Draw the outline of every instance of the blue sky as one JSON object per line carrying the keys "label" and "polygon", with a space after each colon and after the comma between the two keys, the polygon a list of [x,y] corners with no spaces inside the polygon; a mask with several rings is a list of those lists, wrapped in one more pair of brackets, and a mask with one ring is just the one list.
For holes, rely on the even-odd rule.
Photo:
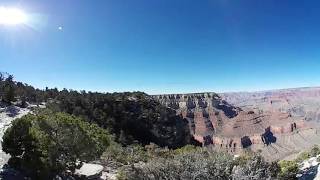
{"label": "blue sky", "polygon": [[0,26],[0,70],[14,74],[17,80],[22,81],[40,88],[51,87],[109,92],[120,91],[144,91],[151,94],[213,91],[217,92],[236,91],[249,91],[307,86],[320,86],[320,1],[284,0],[270,0],[266,1],[248,0],[203,0],[199,1],[183,0],[72,0],[26,0],[14,1],[0,0],[0,6],[19,7],[27,13],[32,21],[25,26]]}

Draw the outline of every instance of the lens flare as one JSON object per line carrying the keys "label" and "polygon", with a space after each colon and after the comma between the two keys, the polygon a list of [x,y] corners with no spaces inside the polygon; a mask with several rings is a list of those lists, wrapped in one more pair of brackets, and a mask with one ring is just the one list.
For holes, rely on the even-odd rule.
{"label": "lens flare", "polygon": [[14,8],[12,8],[0,7],[0,25],[11,25],[26,24],[28,19],[27,15],[20,9]]}

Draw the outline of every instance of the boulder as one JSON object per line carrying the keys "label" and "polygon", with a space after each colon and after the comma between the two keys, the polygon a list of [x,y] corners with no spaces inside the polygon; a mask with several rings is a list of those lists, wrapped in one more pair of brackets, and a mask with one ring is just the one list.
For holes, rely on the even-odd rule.
{"label": "boulder", "polygon": [[103,167],[102,165],[94,164],[84,163],[80,169],[76,169],[76,170],[75,174],[81,177],[85,177],[87,179],[96,179],[100,178],[101,175],[102,177],[102,172],[104,168]]}

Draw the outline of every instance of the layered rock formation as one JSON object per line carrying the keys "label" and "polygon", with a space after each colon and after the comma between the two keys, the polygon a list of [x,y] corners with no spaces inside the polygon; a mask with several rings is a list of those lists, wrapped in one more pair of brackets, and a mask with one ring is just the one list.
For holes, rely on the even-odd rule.
{"label": "layered rock formation", "polygon": [[242,108],[247,110],[254,109],[261,111],[270,113],[279,112],[284,112],[289,114],[295,117],[301,117],[308,121],[320,121],[320,87],[316,87],[312,88],[301,88],[287,89],[267,91],[255,92],[246,92],[230,93],[226,93],[218,94],[225,100],[234,105]]}
{"label": "layered rock formation", "polygon": [[202,143],[207,144],[212,144],[212,136],[218,132],[222,131],[222,127],[225,122],[224,120],[236,117],[241,110],[241,109],[235,107],[222,100],[217,94],[213,93],[204,93],[200,94],[180,94],[164,95],[154,96],[154,98],[158,99],[161,103],[176,110],[178,114],[181,114],[184,118],[188,120],[190,129],[196,140]]}
{"label": "layered rock formation", "polygon": [[[280,96],[268,98],[269,93],[257,95],[225,94],[220,95],[213,93],[195,93],[193,94],[180,94],[160,95],[152,96],[163,104],[174,109],[186,119],[188,120],[191,132],[195,139],[205,145],[211,144],[216,148],[222,149],[230,152],[237,153],[245,148],[250,148],[254,150],[261,149],[268,149],[267,146],[273,146],[284,137],[289,136],[295,133],[299,133],[313,128],[315,124],[311,124],[305,114],[299,114],[297,110],[293,114],[293,109],[302,107],[300,106],[293,107],[287,104],[293,100],[281,99]],[[297,98],[295,94],[290,97],[296,98],[296,102],[306,101],[305,98]],[[315,93],[312,95],[320,95],[320,93]],[[254,97],[250,100],[249,96]],[[255,102],[249,105],[249,102]],[[232,101],[232,104],[227,103]],[[317,133],[317,130],[312,133]]]}

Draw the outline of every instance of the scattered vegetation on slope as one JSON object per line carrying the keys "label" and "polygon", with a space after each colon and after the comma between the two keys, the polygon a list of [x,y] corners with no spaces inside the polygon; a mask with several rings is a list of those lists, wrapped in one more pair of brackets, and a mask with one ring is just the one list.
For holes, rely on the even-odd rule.
{"label": "scattered vegetation on slope", "polygon": [[[18,100],[22,106],[29,102],[38,103],[47,102],[47,109],[23,117],[14,121],[11,128],[6,131],[3,141],[3,150],[12,155],[8,165],[24,172],[31,177],[42,179],[47,179],[57,174],[63,176],[67,171],[74,172],[78,160],[86,162],[99,159],[108,163],[115,162],[122,167],[118,175],[118,179],[254,179],[295,179],[298,171],[298,163],[309,157],[319,154],[320,150],[317,146],[309,152],[303,153],[294,161],[282,161],[278,163],[268,163],[258,154],[246,154],[236,158],[226,153],[213,151],[209,148],[202,148],[189,145],[191,141],[189,130],[187,123],[182,117],[176,115],[174,110],[163,106],[158,102],[143,92],[125,93],[100,93],[92,92],[50,89],[40,90],[19,82],[13,82],[13,76],[0,74],[0,98],[2,102],[9,104]],[[169,149],[164,147],[174,148]]]}
{"label": "scattered vegetation on slope", "polygon": [[[65,112],[80,117],[88,122],[97,124],[111,133],[115,135],[115,140],[124,145],[128,145],[137,142],[145,145],[153,142],[161,146],[167,146],[171,148],[175,148],[180,147],[189,143],[191,138],[187,121],[180,116],[177,116],[175,111],[162,105],[148,95],[142,92],[124,93],[103,93],[67,90],[58,91],[56,88],[52,89],[47,88],[43,90],[36,89],[29,85],[13,81],[13,76],[8,74],[0,73],[0,98],[4,101],[10,103],[15,100],[14,96],[21,101],[21,104],[25,104],[26,101],[35,103],[48,102],[47,107],[56,112]],[[10,96],[10,99],[5,97]]]}
{"label": "scattered vegetation on slope", "polygon": [[295,162],[300,163],[305,160],[311,157],[315,157],[320,154],[320,150],[319,146],[315,145],[316,146],[313,146],[311,150],[303,152],[300,153],[295,160]]}
{"label": "scattered vegetation on slope", "polygon": [[[125,166],[119,174],[119,179],[127,179],[131,180],[146,179],[197,179],[215,179],[219,180],[232,179],[244,179],[242,180],[250,179],[254,180],[267,179],[277,179],[280,171],[280,166],[276,163],[268,163],[258,154],[249,154],[235,158],[231,155],[223,152],[218,152],[208,148],[201,148],[188,145],[179,149],[173,150],[168,150],[160,154],[159,153],[151,158],[144,164],[135,163],[133,166]],[[160,151],[153,151],[156,150],[148,151],[148,154],[152,154]]]}
{"label": "scattered vegetation on slope", "polygon": [[189,127],[187,121],[180,116],[177,116],[175,111],[162,105],[146,94],[141,92],[104,94],[100,93],[91,93],[63,90],[48,107],[57,111],[62,111],[82,117],[89,122],[97,123],[101,127],[108,129],[111,133],[115,134],[116,140],[124,145],[128,145],[134,143],[135,140],[145,145],[153,142],[161,146],[167,146],[171,148],[180,147],[189,143],[190,137]]}
{"label": "scattered vegetation on slope", "polygon": [[279,178],[283,179],[294,180],[292,179],[297,179],[296,175],[298,174],[299,170],[299,164],[308,159],[312,157],[315,157],[320,154],[320,150],[319,146],[315,145],[312,149],[308,151],[302,152],[293,160],[290,161],[286,160],[282,160],[278,162],[278,163],[280,167]]}

